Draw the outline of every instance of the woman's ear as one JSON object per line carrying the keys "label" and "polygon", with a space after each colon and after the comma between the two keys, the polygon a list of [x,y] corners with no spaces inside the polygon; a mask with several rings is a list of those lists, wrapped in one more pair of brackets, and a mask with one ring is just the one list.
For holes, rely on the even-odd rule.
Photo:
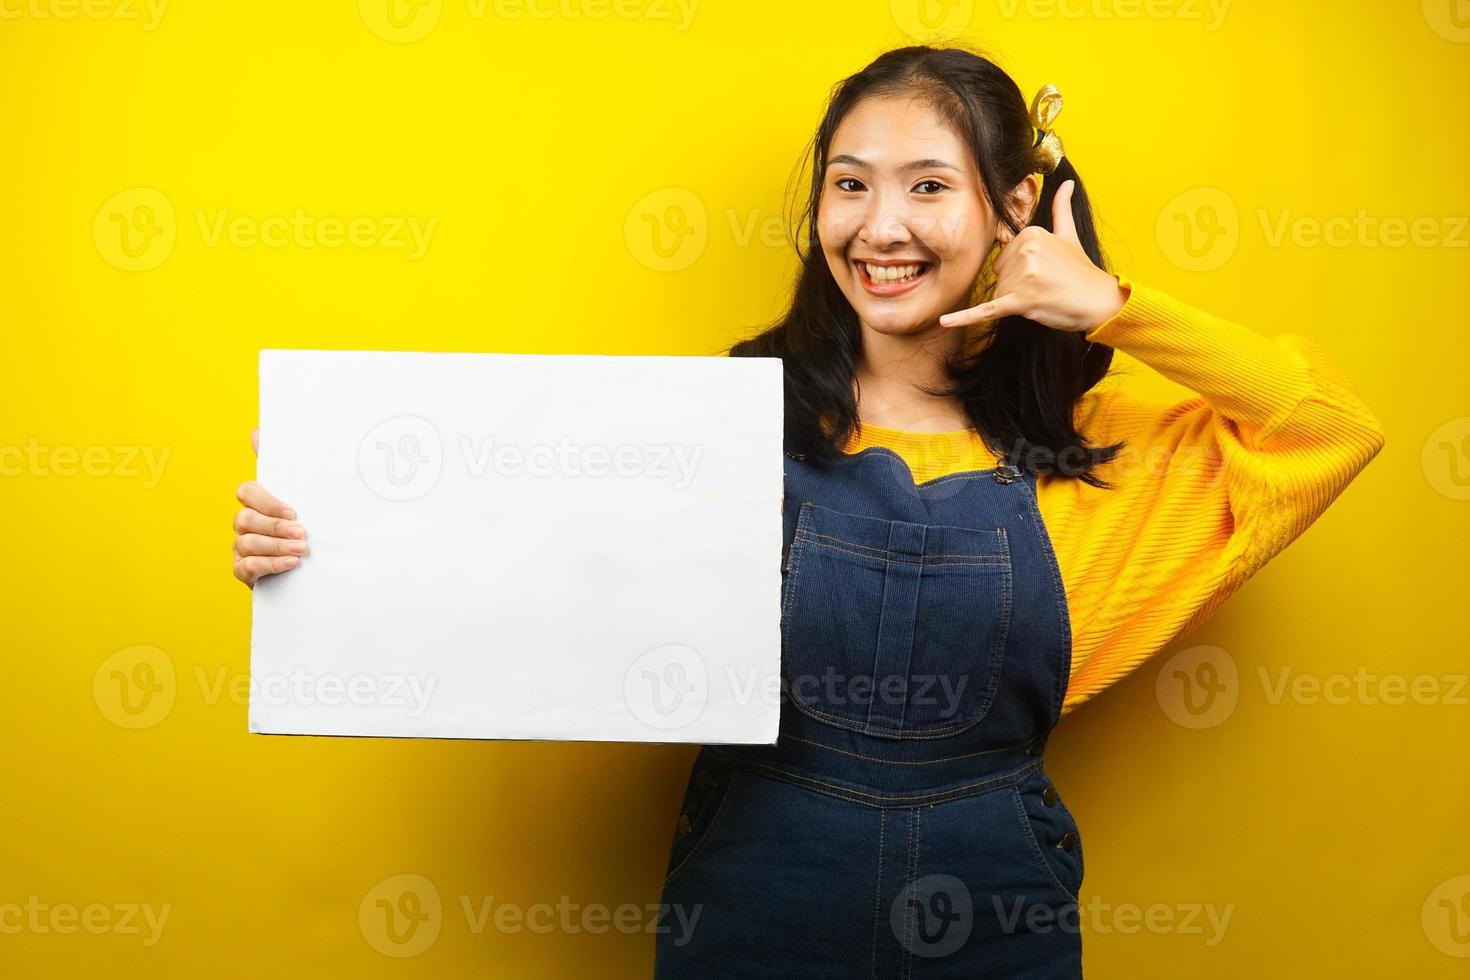
{"label": "woman's ear", "polygon": [[[1029,224],[1039,193],[1040,182],[1036,174],[1029,174],[1011,190],[1007,198],[1007,208],[1016,224],[1023,227]],[[1000,241],[1007,242],[1014,236],[1003,221],[998,228],[997,236]]]}

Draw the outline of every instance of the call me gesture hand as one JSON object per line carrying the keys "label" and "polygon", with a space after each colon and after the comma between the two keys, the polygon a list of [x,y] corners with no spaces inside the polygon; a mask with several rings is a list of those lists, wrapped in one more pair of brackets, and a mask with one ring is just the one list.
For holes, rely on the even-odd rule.
{"label": "call me gesture hand", "polygon": [[1079,241],[1070,206],[1075,182],[1067,179],[1057,190],[1053,204],[1053,232],[1029,225],[1004,244],[993,266],[997,278],[991,300],[971,308],[942,315],[938,322],[945,327],[961,327],[1017,314],[1054,329],[1070,332],[1089,331],[1112,317],[1123,307],[1128,295],[1116,277],[1097,267],[1085,253]]}

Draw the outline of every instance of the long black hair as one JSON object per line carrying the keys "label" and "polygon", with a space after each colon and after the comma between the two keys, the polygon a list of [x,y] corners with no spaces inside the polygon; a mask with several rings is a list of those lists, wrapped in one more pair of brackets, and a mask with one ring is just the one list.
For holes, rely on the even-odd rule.
{"label": "long black hair", "polygon": [[[823,119],[805,155],[811,169],[809,194],[791,226],[801,266],[788,312],[760,334],[731,346],[728,355],[781,357],[785,368],[785,449],[797,457],[827,461],[840,457],[855,427],[860,430],[854,382],[862,335],[856,314],[831,274],[818,235],[817,218],[831,141],[841,121],[863,98],[911,93],[925,96],[972,150],[988,203],[1015,233],[1021,226],[1004,205],[1012,188],[1038,169],[1029,107],[1013,79],[984,55],[958,47],[937,48],[919,45],[890,50],[835,87]],[[990,325],[982,345],[968,344],[945,360],[950,384],[928,394],[961,396],[971,425],[1005,461],[1036,474],[1071,476],[1098,487],[1110,487],[1091,470],[1113,458],[1125,445],[1087,446],[1073,423],[1075,402],[1108,373],[1113,348],[1085,341],[1081,333],[1057,331],[1020,316],[1007,316]],[[1044,180],[1031,223],[1050,231],[1055,189],[1068,179],[1075,181],[1071,206],[1081,248],[1099,268],[1106,268],[1086,193],[1074,167],[1066,156]]]}

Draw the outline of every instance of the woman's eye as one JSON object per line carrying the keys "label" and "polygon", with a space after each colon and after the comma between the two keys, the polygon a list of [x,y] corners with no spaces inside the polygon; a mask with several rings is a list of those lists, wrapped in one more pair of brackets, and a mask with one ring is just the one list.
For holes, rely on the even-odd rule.
{"label": "woman's eye", "polygon": [[854,178],[848,177],[844,177],[838,179],[835,183],[838,188],[844,191],[854,192],[862,188],[861,183]]}
{"label": "woman's eye", "polygon": [[[916,189],[920,189],[922,194],[935,194],[939,193],[945,189],[945,185],[941,182],[937,180],[925,180],[916,185]],[[929,188],[929,190],[921,190],[924,188]]]}

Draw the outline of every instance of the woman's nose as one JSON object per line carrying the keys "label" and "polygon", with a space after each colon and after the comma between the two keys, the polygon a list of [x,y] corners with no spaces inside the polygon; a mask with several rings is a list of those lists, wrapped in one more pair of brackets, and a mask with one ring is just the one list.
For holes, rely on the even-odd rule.
{"label": "woman's nose", "polygon": [[866,245],[876,248],[905,243],[912,238],[910,218],[907,209],[887,195],[874,194],[858,235]]}

